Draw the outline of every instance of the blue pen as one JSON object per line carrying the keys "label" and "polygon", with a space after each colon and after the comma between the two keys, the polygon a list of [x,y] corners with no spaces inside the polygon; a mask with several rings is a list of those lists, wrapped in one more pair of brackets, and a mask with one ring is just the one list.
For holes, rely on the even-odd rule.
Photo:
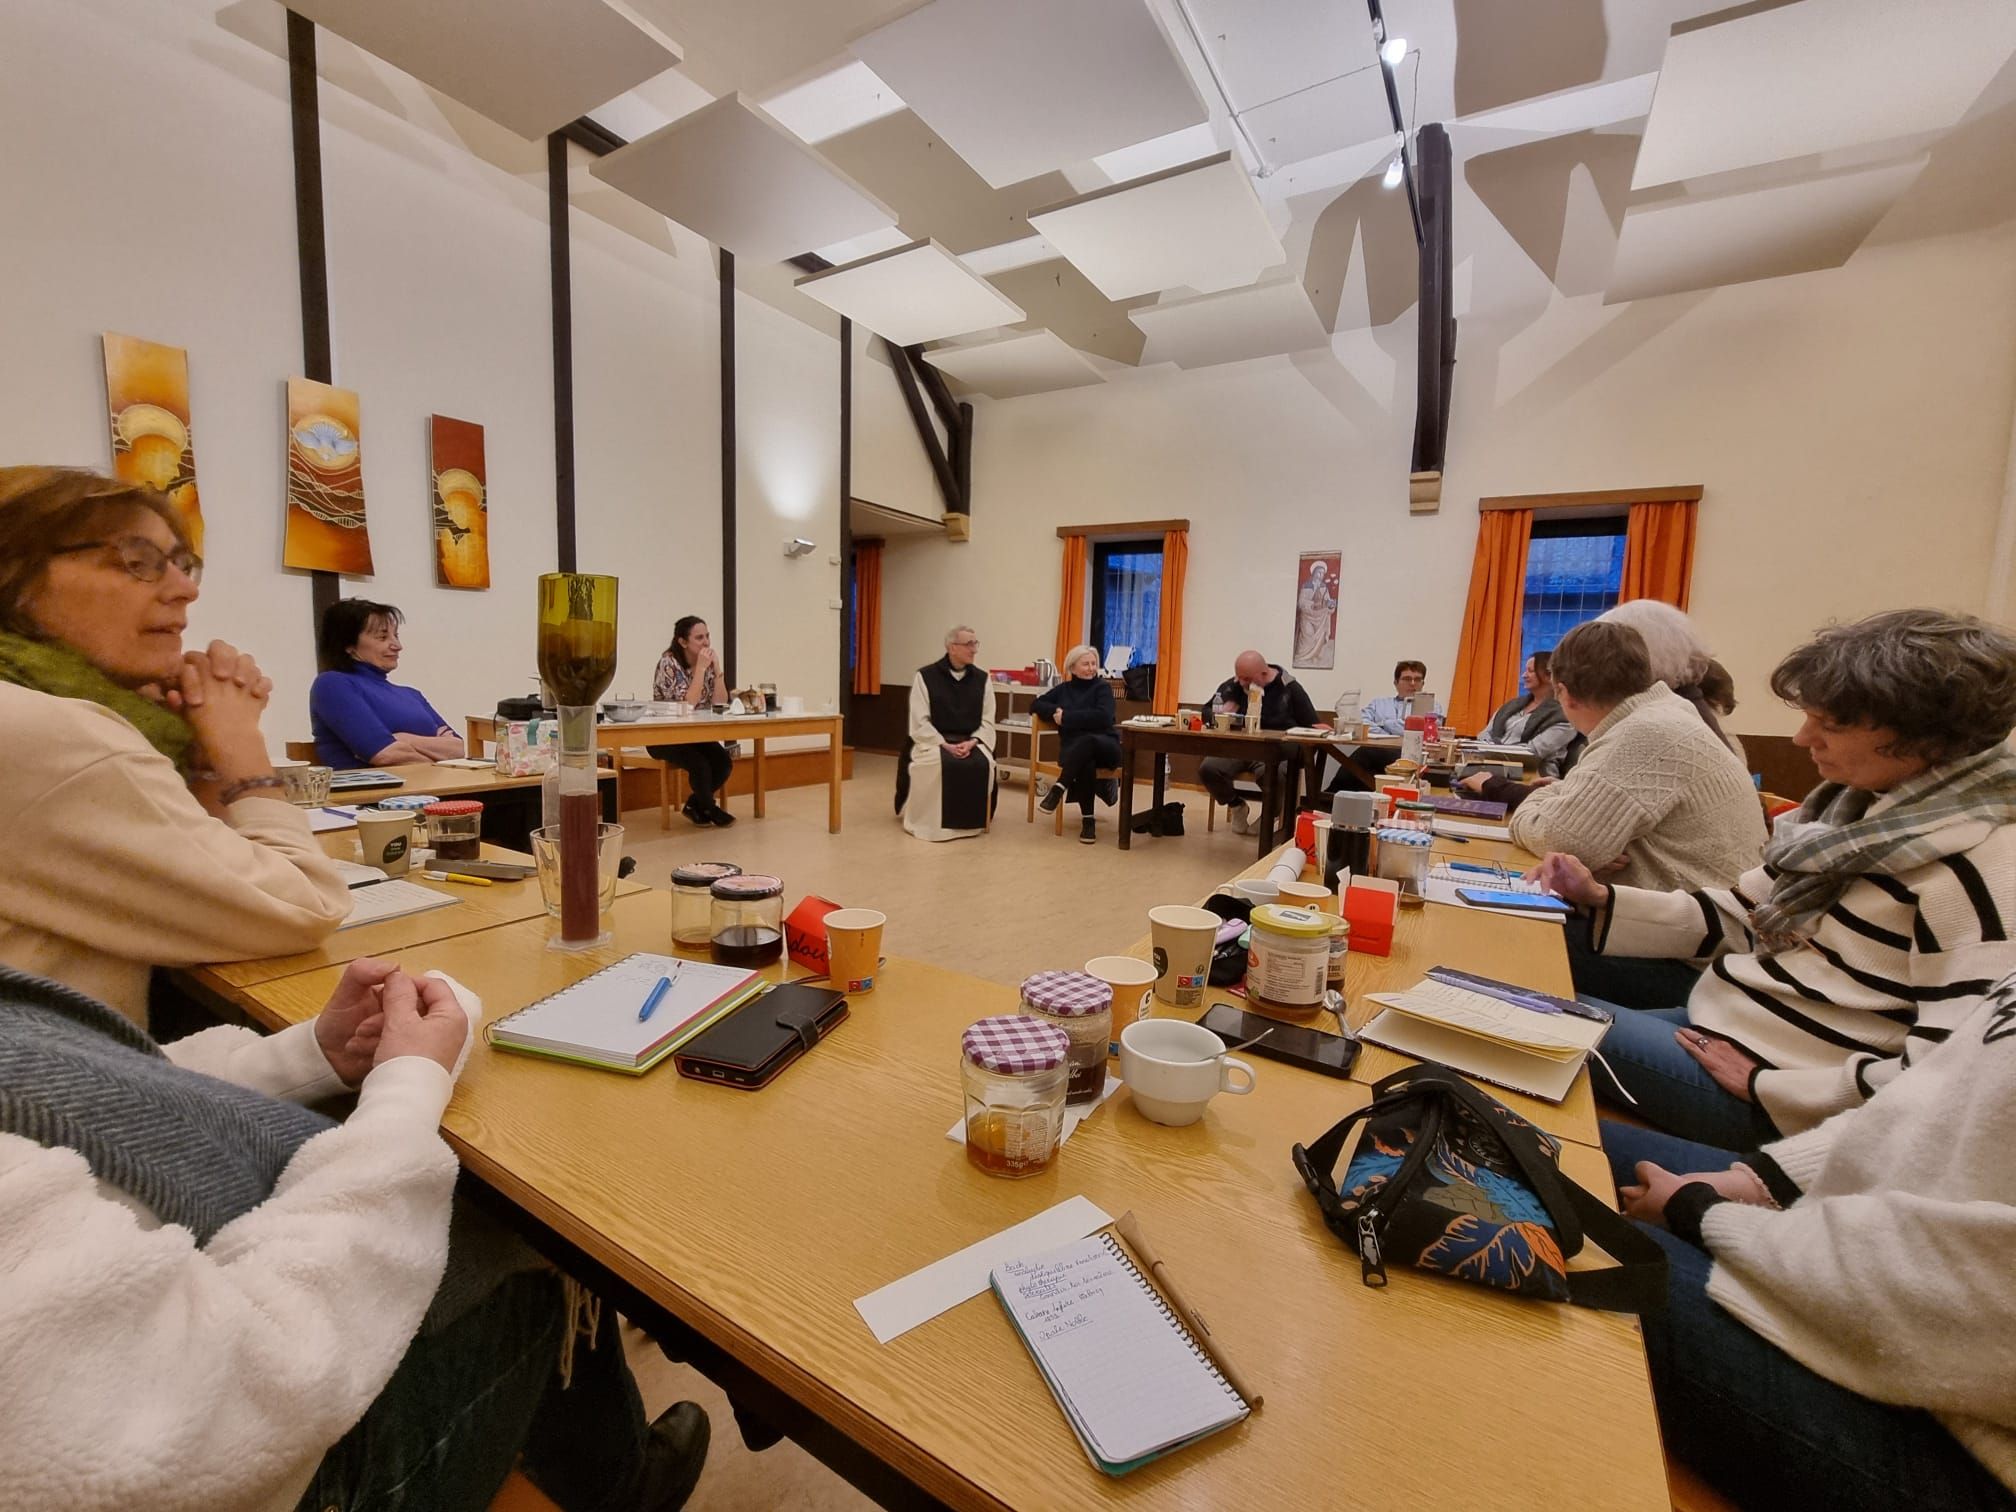
{"label": "blue pen", "polygon": [[637,1017],[637,1022],[643,1022],[649,1019],[671,986],[671,978],[663,975],[651,990],[639,1011]]}
{"label": "blue pen", "polygon": [[323,806],[321,812],[348,819],[354,819],[356,813],[353,809]]}
{"label": "blue pen", "polygon": [[1446,863],[1450,870],[1493,876],[1503,876],[1502,869],[1488,864],[1469,863],[1458,861],[1451,861]]}

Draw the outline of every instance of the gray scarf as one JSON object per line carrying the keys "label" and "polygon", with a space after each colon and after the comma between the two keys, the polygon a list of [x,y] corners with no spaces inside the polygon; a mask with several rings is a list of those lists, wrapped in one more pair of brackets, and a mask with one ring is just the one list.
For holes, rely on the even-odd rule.
{"label": "gray scarf", "polygon": [[281,1173],[303,1143],[334,1124],[315,1111],[173,1065],[151,1039],[117,1012],[69,988],[0,966],[0,1130],[52,1148],[71,1148],[83,1155],[95,1177],[137,1199],[165,1224],[186,1226],[204,1246],[220,1228],[269,1199]]}
{"label": "gray scarf", "polygon": [[1990,827],[2016,822],[2016,757],[2005,744],[1931,768],[1891,789],[1892,802],[1873,818],[1867,812],[1883,795],[1834,783],[1822,784],[1810,793],[1796,814],[1779,819],[1763,858],[1778,873],[1770,897],[1753,912],[1751,923],[1763,954],[1776,954],[1804,942],[1857,877],[1868,874],[1895,876],[1977,845]]}

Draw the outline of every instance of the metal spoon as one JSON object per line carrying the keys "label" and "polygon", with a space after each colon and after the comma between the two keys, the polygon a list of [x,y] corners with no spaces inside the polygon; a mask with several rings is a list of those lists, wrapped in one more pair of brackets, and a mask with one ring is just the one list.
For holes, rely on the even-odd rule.
{"label": "metal spoon", "polygon": [[1201,1063],[1218,1058],[1218,1054],[1230,1054],[1247,1048],[1263,1040],[1273,1033],[1276,1026],[1270,1026],[1259,1034],[1237,1044],[1229,1046],[1222,1052],[1198,1058],[1195,1063]]}

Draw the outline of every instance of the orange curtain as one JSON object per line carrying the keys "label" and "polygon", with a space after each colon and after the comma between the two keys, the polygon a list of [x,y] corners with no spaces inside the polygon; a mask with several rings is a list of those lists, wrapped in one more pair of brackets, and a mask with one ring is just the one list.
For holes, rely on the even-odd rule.
{"label": "orange curtain", "polygon": [[1697,507],[1693,501],[1631,504],[1628,517],[1625,559],[1620,590],[1620,602],[1649,597],[1684,610],[1688,607],[1696,539]]}
{"label": "orange curtain", "polygon": [[1521,636],[1524,581],[1532,523],[1532,510],[1507,509],[1483,511],[1449,704],[1450,723],[1457,731],[1472,733],[1482,729],[1499,702],[1518,685],[1521,671]]}
{"label": "orange curtain", "polygon": [[1174,714],[1178,707],[1181,667],[1184,584],[1187,568],[1187,530],[1167,530],[1164,535],[1157,650],[1157,675],[1151,709],[1156,714]]}
{"label": "orange curtain", "polygon": [[875,695],[881,691],[881,590],[883,542],[879,540],[861,540],[854,543],[854,598],[853,607],[854,655],[852,692],[863,695]]}
{"label": "orange curtain", "polygon": [[1085,601],[1087,550],[1087,538],[1080,533],[1064,537],[1060,606],[1056,637],[1055,661],[1060,675],[1066,675],[1064,665],[1068,651],[1080,642],[1085,632],[1086,605]]}

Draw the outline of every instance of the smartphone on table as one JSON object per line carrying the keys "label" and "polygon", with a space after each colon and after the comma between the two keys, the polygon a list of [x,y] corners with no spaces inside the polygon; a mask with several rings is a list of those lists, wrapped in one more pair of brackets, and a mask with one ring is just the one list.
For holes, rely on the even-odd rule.
{"label": "smartphone on table", "polygon": [[1550,894],[1526,893],[1506,890],[1458,887],[1455,896],[1466,904],[1502,910],[1557,914],[1571,912],[1570,904]]}
{"label": "smartphone on table", "polygon": [[1241,1048],[1238,1053],[1270,1058],[1337,1078],[1347,1078],[1361,1048],[1358,1040],[1258,1015],[1222,1003],[1211,1007],[1198,1023],[1220,1037],[1229,1046],[1238,1046],[1267,1030],[1267,1038]]}

